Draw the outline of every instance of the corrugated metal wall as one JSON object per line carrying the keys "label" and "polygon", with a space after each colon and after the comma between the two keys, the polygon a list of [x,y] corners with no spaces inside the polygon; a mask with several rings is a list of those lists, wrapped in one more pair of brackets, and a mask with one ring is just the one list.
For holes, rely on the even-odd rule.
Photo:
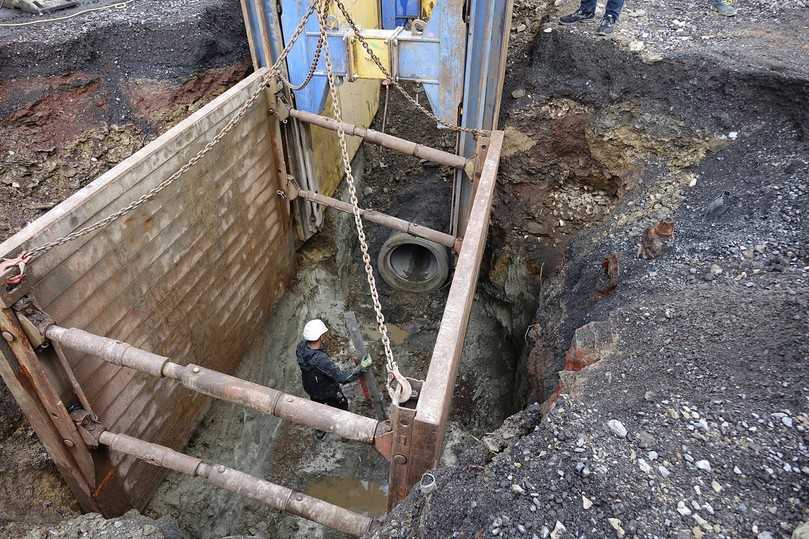
{"label": "corrugated metal wall", "polygon": [[[201,160],[185,177],[134,212],[97,233],[50,251],[31,266],[28,281],[39,304],[60,324],[112,337],[186,363],[191,362],[232,373],[294,271],[293,247],[287,205],[275,195],[279,185],[271,138],[276,128],[267,113],[268,105],[263,95],[242,120],[211,153]],[[56,238],[105,216],[143,195],[170,175],[206,144],[225,124],[260,81],[253,75],[93,182],[1,245],[0,256]],[[207,400],[168,381],[107,364],[94,358],[72,356],[69,361],[96,412],[111,430],[177,448],[183,447],[207,408]],[[115,455],[118,472],[134,506],[143,506],[163,474],[155,467]]]}

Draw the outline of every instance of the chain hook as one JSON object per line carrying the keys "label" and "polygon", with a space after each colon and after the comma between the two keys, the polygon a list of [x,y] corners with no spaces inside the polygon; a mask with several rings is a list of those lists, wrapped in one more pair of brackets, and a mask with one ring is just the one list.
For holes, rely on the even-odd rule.
{"label": "chain hook", "polygon": [[30,262],[32,256],[29,252],[25,252],[14,258],[8,259],[3,258],[0,262],[0,275],[2,275],[12,268],[17,268],[18,274],[11,276],[6,279],[6,285],[11,286],[15,286],[20,284],[24,280],[25,276],[26,265]]}

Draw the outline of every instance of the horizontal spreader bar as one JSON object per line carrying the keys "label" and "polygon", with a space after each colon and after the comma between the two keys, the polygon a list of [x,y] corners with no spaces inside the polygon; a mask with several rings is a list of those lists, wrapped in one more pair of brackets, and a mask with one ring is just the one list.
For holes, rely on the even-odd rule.
{"label": "horizontal spreader bar", "polygon": [[254,499],[264,503],[277,510],[293,514],[355,536],[361,536],[369,530],[372,520],[368,517],[282,486],[222,465],[205,463],[200,459],[174,450],[170,448],[121,434],[104,431],[99,438],[99,442],[115,451],[132,456],[156,466],[189,475],[202,477],[209,483]]}
{"label": "horizontal spreader bar", "polygon": [[50,324],[45,331],[45,336],[71,351],[93,355],[105,361],[159,377],[165,377],[179,381],[184,387],[209,396],[231,402],[325,432],[330,432],[344,438],[371,444],[384,433],[385,425],[373,419],[298,397],[193,364],[183,365],[173,362],[168,358],[134,347],[126,343],[73,328],[69,329]]}
{"label": "horizontal spreader bar", "polygon": [[[382,225],[395,230],[408,233],[414,236],[420,237],[456,250],[460,250],[460,241],[453,236],[418,224],[395,217],[374,210],[360,209],[361,216],[368,221]],[[351,204],[337,199],[309,191],[297,190],[297,196],[306,200],[344,212],[349,213],[354,212]]]}
{"label": "horizontal spreader bar", "polygon": [[411,155],[425,160],[459,169],[466,169],[469,159],[456,154],[426,146],[404,139],[344,122],[338,122],[331,118],[308,112],[293,109],[289,111],[290,116],[300,121],[333,131],[337,131],[340,125],[346,134],[359,137],[367,142],[385,147],[399,152],[406,155]]}

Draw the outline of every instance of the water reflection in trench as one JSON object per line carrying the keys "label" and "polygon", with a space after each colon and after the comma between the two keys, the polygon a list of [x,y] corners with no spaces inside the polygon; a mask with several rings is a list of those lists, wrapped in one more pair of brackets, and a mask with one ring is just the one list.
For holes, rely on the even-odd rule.
{"label": "water reflection in trench", "polygon": [[305,492],[306,494],[326,501],[343,508],[373,516],[385,514],[387,507],[387,486],[372,481],[353,478],[331,477],[325,477],[308,485]]}

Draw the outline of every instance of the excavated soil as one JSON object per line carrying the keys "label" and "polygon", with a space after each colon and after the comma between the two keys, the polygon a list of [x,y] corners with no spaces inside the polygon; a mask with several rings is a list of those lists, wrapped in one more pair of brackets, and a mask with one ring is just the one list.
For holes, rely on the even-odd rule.
{"label": "excavated soil", "polygon": [[[159,9],[137,1],[125,10],[116,9],[93,13],[62,21],[15,28],[0,28],[0,240],[6,238],[222,92],[244,77],[249,68],[249,55],[238,1],[221,2],[161,2]],[[24,15],[18,21],[36,20]]]}
{"label": "excavated soil", "polygon": [[416,490],[388,518],[374,537],[786,537],[806,537],[796,530],[809,519],[808,379],[809,368],[809,231],[804,218],[809,206],[809,144],[806,131],[809,63],[793,51],[805,49],[809,13],[796,4],[744,3],[736,20],[717,19],[694,1],[652,2],[626,15],[614,40],[595,38],[595,23],[560,29],[541,5],[519,4],[516,20],[536,35],[516,35],[503,122],[509,143],[502,169],[492,249],[499,254],[522,253],[555,266],[543,281],[537,313],[528,337],[534,345],[527,359],[530,395],[537,403],[506,421],[501,429],[460,450],[459,464],[437,470],[437,489],[425,497]]}
{"label": "excavated soil", "polygon": [[[249,70],[249,55],[238,1],[223,2],[136,2],[125,10],[115,9],[77,17],[65,21],[14,28],[0,28],[0,242],[128,156],[243,78]],[[0,451],[4,456],[0,464],[0,533],[14,538],[39,525],[54,523],[78,514],[79,508],[46,452],[26,422],[4,384],[0,383]],[[94,521],[85,519],[59,530],[57,536],[69,536],[71,529],[95,529]],[[143,525],[127,521],[124,531],[141,529]],[[0,8],[0,22],[10,22],[7,9]],[[31,16],[21,15],[14,22],[31,21]],[[109,533],[121,532],[117,524]]]}

